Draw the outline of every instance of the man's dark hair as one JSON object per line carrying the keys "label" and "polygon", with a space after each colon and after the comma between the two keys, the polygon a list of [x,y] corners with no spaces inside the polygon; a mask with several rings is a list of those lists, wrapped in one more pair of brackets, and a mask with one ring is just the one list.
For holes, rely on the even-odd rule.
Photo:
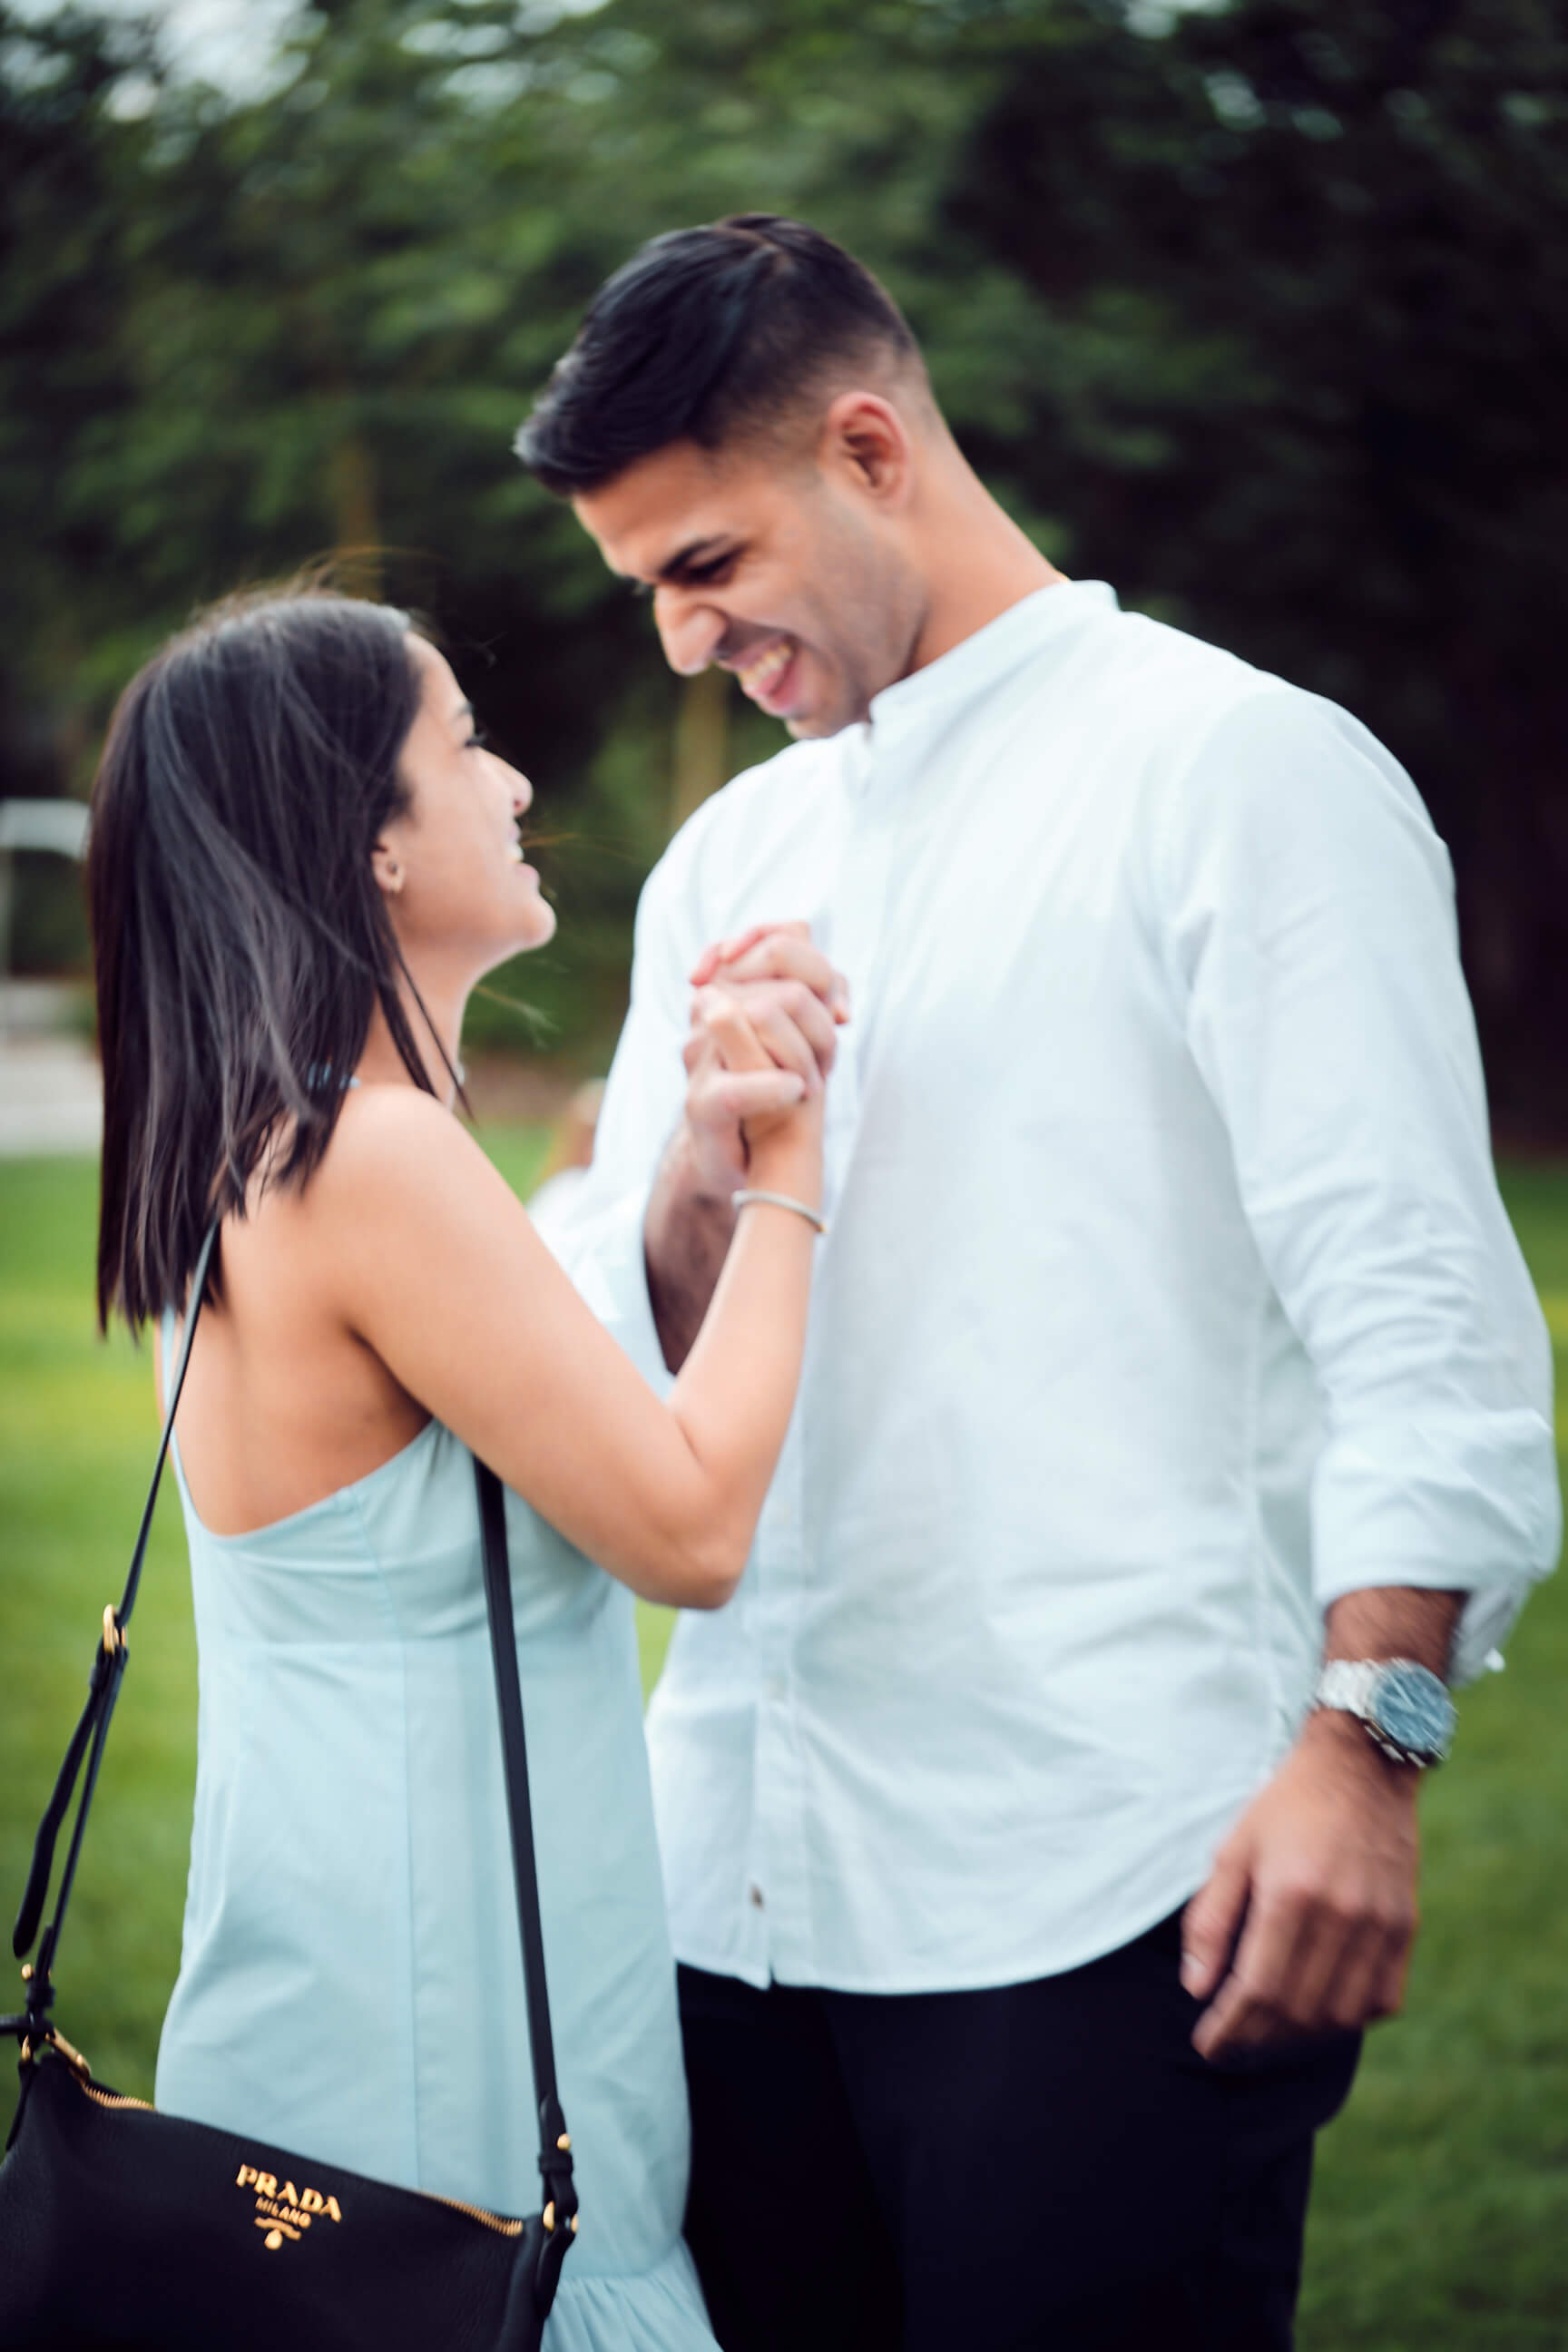
{"label": "man's dark hair", "polygon": [[119,702],[94,789],[88,867],[105,1097],[97,1298],[101,1322],[117,1307],[134,1327],[183,1298],[214,1209],[243,1213],[250,1178],[279,1142],[273,1181],[303,1183],[322,1157],[378,1003],[411,1078],[431,1090],[398,992],[407,971],[370,863],[373,843],[409,800],[398,762],[420,700],[406,616],[391,609],[303,586],[237,597],[205,614],[145,666]]}
{"label": "man's dark hair", "polygon": [[549,489],[567,497],[596,489],[646,456],[684,438],[713,450],[731,439],[774,431],[832,368],[880,356],[919,364],[918,345],[897,307],[868,270],[832,240],[799,222],[766,215],[743,215],[653,238],[605,283],[515,445],[521,460]]}

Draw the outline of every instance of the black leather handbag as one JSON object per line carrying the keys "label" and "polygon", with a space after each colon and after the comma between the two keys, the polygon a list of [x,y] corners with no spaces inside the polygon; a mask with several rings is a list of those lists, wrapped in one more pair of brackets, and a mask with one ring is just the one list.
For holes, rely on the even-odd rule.
{"label": "black leather handbag", "polygon": [[[522,2220],[363,2178],[320,2158],[167,2116],[101,2084],[52,2021],[52,1974],[105,1742],[128,1657],[125,1638],[216,1235],[216,1225],[204,1243],[150,1489],[120,1609],[107,1607],[86,1703],[42,1822],[13,1940],[18,1958],[31,1949],[42,1917],[56,1844],[79,1776],[83,1784],[53,1914],[26,1979],[26,2007],[0,2027],[20,2042],[21,2095],[0,2175],[0,2346],[4,2352],[137,2347],[159,2352],[277,2352],[277,2347],[371,2352],[437,2346],[453,2352],[536,2352],[577,2220],[570,2142],[557,2094],[536,1878],[502,1490],[493,1472],[475,1462],[489,1622],[497,1686],[533,2074],[539,2105],[543,2210]],[[478,2062],[454,2023],[453,2063]]]}

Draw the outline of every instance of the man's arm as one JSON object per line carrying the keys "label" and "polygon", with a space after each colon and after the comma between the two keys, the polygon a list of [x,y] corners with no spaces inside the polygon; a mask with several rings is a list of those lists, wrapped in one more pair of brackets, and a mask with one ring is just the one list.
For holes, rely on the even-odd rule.
{"label": "man's arm", "polygon": [[[1550,1411],[1550,1357],[1539,1308],[1496,1190],[1474,1030],[1458,960],[1447,859],[1406,779],[1356,723],[1310,698],[1267,689],[1229,715],[1151,808],[1152,908],[1166,945],[1192,1052],[1226,1129],[1241,1205],[1264,1268],[1317,1374],[1326,1428],[1312,1489],[1312,1577],[1331,1657],[1409,1656],[1462,1681],[1475,1674],[1557,1551],[1558,1511]],[[1239,1822],[1188,1912],[1189,1987],[1211,2003],[1194,2038],[1210,2054],[1282,2033],[1358,2025],[1396,2004],[1415,1925],[1415,1769],[1387,1763],[1353,1717],[1320,1712]]]}
{"label": "man's arm", "polygon": [[[1358,1719],[1342,1709],[1315,1708],[1289,1759],[1237,1823],[1184,1920],[1183,1982],[1192,1997],[1208,2002],[1192,2039],[1205,2058],[1276,2039],[1355,2029],[1398,2010],[1417,1923],[1417,1767],[1395,1762],[1380,1750]],[[1409,1660],[1445,1678],[1463,1594],[1384,1586],[1345,1595],[1328,1611],[1325,1660]]]}
{"label": "man's arm", "polygon": [[733,1231],[734,1216],[730,1195],[742,1181],[743,1170],[734,1170],[715,1189],[712,1172],[703,1169],[689,1126],[684,1120],[667,1147],[649,1200],[644,1238],[649,1300],[666,1367],[678,1373],[694,1341],[715,1289]]}

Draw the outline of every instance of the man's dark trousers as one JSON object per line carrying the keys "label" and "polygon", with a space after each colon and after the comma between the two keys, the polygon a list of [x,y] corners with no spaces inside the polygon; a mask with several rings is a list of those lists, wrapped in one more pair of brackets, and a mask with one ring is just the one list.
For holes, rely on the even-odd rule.
{"label": "man's dark trousers", "polygon": [[722,2352],[1289,2352],[1315,2133],[1343,2104],[1360,2052],[1359,2036],[1338,2037],[1214,2065],[1196,2056],[1188,2040],[1199,2009],[1179,1985],[1179,1913],[1124,1948],[1056,1978],[992,1990],[887,1996],[748,1985],[682,1967],[680,2003],[693,2119],[693,2174],[687,2227]]}

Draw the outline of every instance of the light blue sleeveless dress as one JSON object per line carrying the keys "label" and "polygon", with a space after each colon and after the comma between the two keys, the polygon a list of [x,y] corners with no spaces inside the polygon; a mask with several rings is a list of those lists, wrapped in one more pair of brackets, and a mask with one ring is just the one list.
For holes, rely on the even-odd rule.
{"label": "light blue sleeveless dress", "polygon": [[[198,1769],[182,1965],[162,2036],[155,2098],[166,2111],[317,2156],[380,2179],[520,2215],[539,2210],[537,2133],[471,1454],[435,1421],[393,1459],[322,1501],[249,1535],[215,1537],[197,1517],[174,1450],[190,1550],[199,1654]],[[716,2352],[681,2227],[689,2156],[686,2092],[644,1744],[632,1598],[509,1491],[507,1516],[545,1947],[561,2094],[573,2140],[582,2217],[545,2336],[546,2352]]]}

